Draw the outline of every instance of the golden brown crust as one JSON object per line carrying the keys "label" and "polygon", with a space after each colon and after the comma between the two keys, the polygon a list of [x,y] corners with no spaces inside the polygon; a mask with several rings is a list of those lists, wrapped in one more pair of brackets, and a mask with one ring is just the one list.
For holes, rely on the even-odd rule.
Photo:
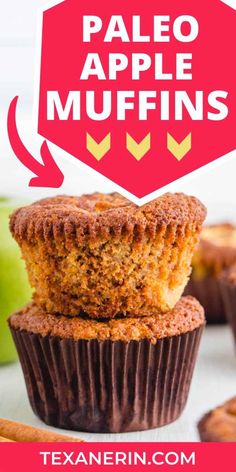
{"label": "golden brown crust", "polygon": [[208,442],[227,442],[236,441],[236,397],[234,397],[222,405],[211,411],[204,416],[198,424],[198,428],[201,440]]}
{"label": "golden brown crust", "polygon": [[153,344],[159,339],[175,336],[189,332],[203,325],[205,321],[204,316],[204,311],[198,301],[192,297],[183,297],[177,304],[173,310],[166,315],[148,316],[141,318],[123,318],[106,321],[98,321],[76,317],[66,317],[62,315],[51,315],[46,313],[35,304],[31,303],[21,310],[12,315],[9,320],[10,328],[28,331],[43,336],[57,336],[61,338],[71,338],[75,340],[83,339],[86,340],[92,339],[118,341],[118,340],[126,342],[133,340],[149,339]]}
{"label": "golden brown crust", "polygon": [[200,243],[193,259],[193,276],[196,278],[202,278],[207,275],[217,276],[223,270],[229,267],[236,262],[236,227],[229,223],[223,223],[221,224],[211,225],[204,227],[201,234]]}
{"label": "golden brown crust", "polygon": [[151,238],[155,238],[157,228],[173,223],[179,225],[193,222],[201,225],[206,215],[206,208],[194,197],[187,196],[181,193],[172,194],[168,193],[141,207],[138,206],[116,193],[106,195],[106,194],[95,193],[91,195],[84,195],[80,197],[66,196],[60,196],[44,199],[31,205],[16,210],[11,217],[10,226],[13,235],[17,241],[25,240],[30,241],[34,240],[51,241],[52,238],[57,240],[62,238],[69,242],[73,239],[79,242],[90,239],[94,240],[98,238],[103,240],[124,236],[140,239],[146,232]]}

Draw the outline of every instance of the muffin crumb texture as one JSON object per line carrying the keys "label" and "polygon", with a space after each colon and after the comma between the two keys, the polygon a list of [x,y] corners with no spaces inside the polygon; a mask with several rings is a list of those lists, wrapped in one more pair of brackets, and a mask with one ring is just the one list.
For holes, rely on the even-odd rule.
{"label": "muffin crumb texture", "polygon": [[201,279],[207,276],[218,276],[221,272],[223,270],[229,267],[236,262],[236,227],[229,223],[220,224],[205,226],[201,232],[200,243],[197,250],[194,255],[193,260],[193,277],[197,279]]}

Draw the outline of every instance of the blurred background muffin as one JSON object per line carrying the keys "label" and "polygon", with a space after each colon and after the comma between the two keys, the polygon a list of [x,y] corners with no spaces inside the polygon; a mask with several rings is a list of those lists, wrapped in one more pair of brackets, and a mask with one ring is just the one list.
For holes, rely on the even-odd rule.
{"label": "blurred background muffin", "polygon": [[196,297],[204,307],[206,318],[208,323],[224,323],[226,320],[225,310],[219,283],[219,278],[223,270],[233,265],[236,261],[236,227],[228,223],[223,223],[204,227],[202,231],[199,244],[193,258],[192,267],[192,272],[190,280],[185,290],[185,295],[189,294]]}

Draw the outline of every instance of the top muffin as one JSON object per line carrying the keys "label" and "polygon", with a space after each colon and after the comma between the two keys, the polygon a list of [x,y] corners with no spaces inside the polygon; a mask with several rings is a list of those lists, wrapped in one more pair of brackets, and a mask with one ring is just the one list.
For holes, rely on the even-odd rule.
{"label": "top muffin", "polygon": [[166,194],[141,207],[137,206],[126,199],[115,193],[108,195],[96,193],[79,197],[61,196],[45,199],[17,210],[11,217],[10,226],[13,235],[20,246],[25,260],[31,284],[35,290],[35,301],[50,313],[59,313],[67,315],[77,315],[83,313],[95,318],[111,318],[117,316],[145,316],[169,311],[180,298],[189,276],[192,255],[206,214],[205,208],[196,198],[178,194]]}

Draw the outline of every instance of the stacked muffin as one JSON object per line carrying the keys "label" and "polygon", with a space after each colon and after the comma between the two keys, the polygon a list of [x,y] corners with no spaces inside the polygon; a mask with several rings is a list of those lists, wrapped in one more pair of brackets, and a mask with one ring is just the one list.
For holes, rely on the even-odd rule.
{"label": "stacked muffin", "polygon": [[21,248],[32,286],[35,290],[33,302],[11,316],[9,323],[18,351],[25,377],[30,402],[36,414],[48,424],[70,429],[99,432],[118,432],[140,430],[161,426],[174,420],[179,416],[186,402],[199,343],[204,325],[204,312],[199,303],[192,297],[181,297],[189,276],[193,251],[197,243],[206,211],[202,204],[195,198],[179,194],[167,194],[139,208],[118,194],[94,194],[80,197],[63,196],[46,199],[18,210],[11,216],[11,232]]}

